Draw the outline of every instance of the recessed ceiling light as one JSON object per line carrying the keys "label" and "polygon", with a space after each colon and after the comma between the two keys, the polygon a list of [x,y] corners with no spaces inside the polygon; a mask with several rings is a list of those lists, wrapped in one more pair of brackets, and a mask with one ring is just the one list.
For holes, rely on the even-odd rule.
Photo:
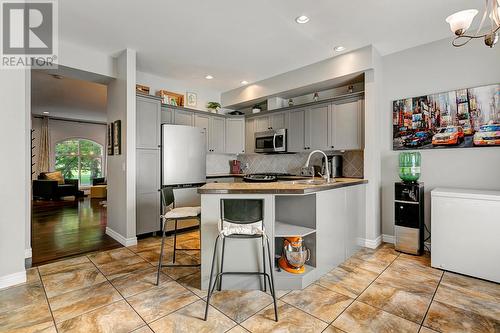
{"label": "recessed ceiling light", "polygon": [[346,48],[342,46],[336,46],[335,48],[334,46],[334,51],[337,52],[341,52],[345,50]]}
{"label": "recessed ceiling light", "polygon": [[205,78],[209,80],[213,79],[214,77],[211,75],[206,75]]}
{"label": "recessed ceiling light", "polygon": [[248,83],[248,81],[244,80],[240,82],[242,85],[247,85]]}
{"label": "recessed ceiling light", "polygon": [[44,114],[49,114],[51,112],[45,111],[41,112]]}
{"label": "recessed ceiling light", "polygon": [[295,20],[298,24],[304,24],[310,21],[310,18],[304,15],[300,15],[302,16],[298,16]]}

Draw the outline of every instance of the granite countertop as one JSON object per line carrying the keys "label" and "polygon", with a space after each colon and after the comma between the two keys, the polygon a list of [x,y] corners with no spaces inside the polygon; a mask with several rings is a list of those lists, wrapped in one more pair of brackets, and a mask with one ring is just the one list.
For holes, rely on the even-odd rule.
{"label": "granite countertop", "polygon": [[332,183],[326,183],[318,185],[293,183],[290,181],[284,181],[264,183],[209,183],[198,189],[198,193],[203,194],[286,194],[306,194],[338,188],[365,184],[369,181],[365,179],[349,178],[336,178],[336,181]]}

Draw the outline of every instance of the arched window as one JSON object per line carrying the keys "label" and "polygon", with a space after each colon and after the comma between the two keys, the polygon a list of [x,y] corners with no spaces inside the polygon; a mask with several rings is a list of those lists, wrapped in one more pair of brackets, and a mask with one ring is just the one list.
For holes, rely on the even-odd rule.
{"label": "arched window", "polygon": [[80,186],[88,186],[92,184],[92,179],[102,177],[103,151],[103,146],[93,141],[85,139],[69,139],[58,143],[55,145],[55,169],[62,172],[65,179],[78,179]]}

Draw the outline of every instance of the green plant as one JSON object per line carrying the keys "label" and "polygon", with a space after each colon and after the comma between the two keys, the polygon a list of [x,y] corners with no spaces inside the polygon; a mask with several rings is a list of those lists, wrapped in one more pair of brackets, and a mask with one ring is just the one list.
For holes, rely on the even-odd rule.
{"label": "green plant", "polygon": [[221,107],[221,104],[217,102],[208,102],[206,107],[208,108],[206,109],[217,109]]}

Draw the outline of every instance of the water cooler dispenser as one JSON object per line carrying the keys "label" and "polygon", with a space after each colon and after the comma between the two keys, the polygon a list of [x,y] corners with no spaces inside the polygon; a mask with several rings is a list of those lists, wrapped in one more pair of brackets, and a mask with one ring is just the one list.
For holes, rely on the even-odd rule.
{"label": "water cooler dispenser", "polygon": [[413,182],[397,182],[395,185],[395,250],[409,254],[422,255],[424,248],[424,187],[423,183]]}

